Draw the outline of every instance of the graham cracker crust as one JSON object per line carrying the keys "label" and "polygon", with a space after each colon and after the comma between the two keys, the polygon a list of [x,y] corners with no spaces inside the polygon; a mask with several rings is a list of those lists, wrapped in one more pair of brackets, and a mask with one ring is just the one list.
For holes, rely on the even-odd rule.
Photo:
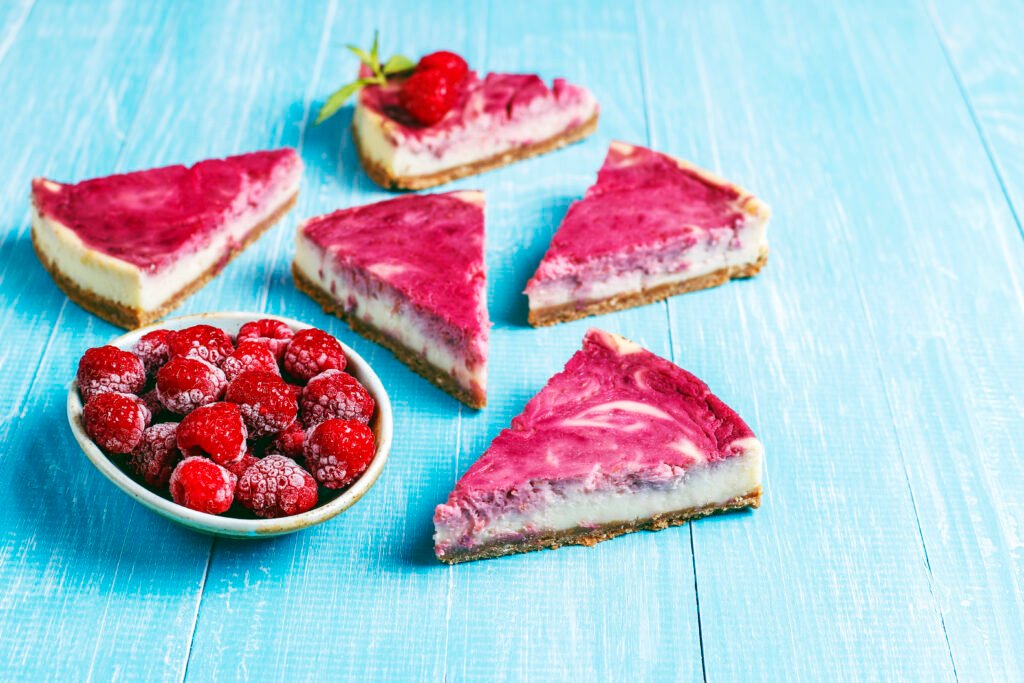
{"label": "graham cracker crust", "polygon": [[451,182],[457,179],[486,172],[525,159],[547,153],[581,140],[596,131],[599,116],[596,112],[590,119],[556,136],[522,147],[511,149],[487,158],[434,173],[420,176],[394,176],[387,168],[366,156],[353,126],[352,132],[361,165],[372,180],[386,189],[411,190],[421,190]]}
{"label": "graham cracker crust", "polygon": [[533,327],[547,326],[644,305],[655,302],[680,294],[719,286],[732,279],[748,278],[757,274],[765,265],[768,257],[768,251],[766,247],[761,252],[757,260],[749,264],[724,268],[704,275],[679,282],[642,290],[587,303],[581,306],[573,302],[562,305],[529,311],[528,321]]}
{"label": "graham cracker crust", "polygon": [[176,308],[187,298],[205,285],[239,254],[251,245],[288,212],[295,205],[298,195],[298,190],[266,219],[256,226],[236,248],[230,250],[227,257],[219,260],[165,303],[159,309],[147,311],[122,305],[84,288],[61,271],[42,251],[37,242],[35,230],[31,230],[33,247],[38,258],[60,289],[74,302],[84,309],[111,323],[126,329],[133,329],[147,325],[163,317]]}
{"label": "graham cracker crust", "polygon": [[478,397],[456,382],[452,376],[426,361],[421,354],[409,348],[377,328],[353,316],[349,316],[341,305],[336,302],[332,296],[310,280],[293,264],[292,271],[296,287],[322,306],[325,312],[336,316],[348,323],[351,329],[365,338],[388,349],[403,363],[416,373],[442,390],[471,408],[480,409],[486,407],[486,396]]}
{"label": "graham cracker crust", "polygon": [[567,545],[579,545],[590,546],[625,534],[643,530],[656,531],[686,523],[692,520],[708,516],[742,509],[760,507],[762,488],[758,488],[721,504],[695,507],[659,514],[646,519],[613,523],[595,528],[576,527],[565,531],[547,532],[540,535],[515,541],[481,546],[473,549],[454,549],[437,558],[445,563],[453,564],[545,549],[555,549]]}

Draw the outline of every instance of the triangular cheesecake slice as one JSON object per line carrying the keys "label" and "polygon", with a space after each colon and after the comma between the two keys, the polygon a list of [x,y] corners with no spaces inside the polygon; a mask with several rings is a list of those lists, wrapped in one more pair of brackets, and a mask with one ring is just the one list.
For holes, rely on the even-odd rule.
{"label": "triangular cheesecake slice", "polygon": [[571,544],[588,545],[640,529],[656,530],[714,513],[760,505],[763,448],[748,426],[698,378],[620,336],[592,329],[585,336],[582,349],[569,360],[563,372],[554,376],[460,479],[446,502],[435,511],[435,552],[441,561],[455,563]]}
{"label": "triangular cheesecake slice", "polygon": [[384,346],[417,373],[471,407],[480,408],[486,404],[487,353],[489,326],[484,259],[484,196],[482,192],[462,191],[444,194],[412,195],[339,211],[304,222],[298,230],[293,273],[298,288],[313,297],[325,310],[346,319],[355,331]]}
{"label": "triangular cheesecake slice", "polygon": [[765,265],[768,251],[766,233],[770,212],[768,207],[747,191],[686,162],[646,148],[613,142],[596,181],[582,200],[573,203],[525,292],[529,299],[529,322],[538,327],[650,303],[676,294],[712,287],[734,278],[752,277]]}
{"label": "triangular cheesecake slice", "polygon": [[374,181],[386,188],[423,189],[487,171],[523,159],[548,152],[584,138],[596,130],[599,107],[593,96],[586,88],[556,78],[550,86],[537,75],[491,73],[482,78],[471,70],[462,84],[459,96],[453,108],[437,123],[427,126],[418,123],[401,107],[399,92],[403,78],[391,78],[385,86],[368,86],[360,92],[353,119],[352,131],[363,167]]}
{"label": "triangular cheesecake slice", "polygon": [[279,149],[199,162],[190,167],[178,165],[98,178],[69,185],[38,177],[32,181],[32,239],[38,257],[62,290],[80,306],[115,324],[128,328],[140,327],[167,314],[218,273],[234,257],[283,216],[297,198],[303,163],[293,149]]}

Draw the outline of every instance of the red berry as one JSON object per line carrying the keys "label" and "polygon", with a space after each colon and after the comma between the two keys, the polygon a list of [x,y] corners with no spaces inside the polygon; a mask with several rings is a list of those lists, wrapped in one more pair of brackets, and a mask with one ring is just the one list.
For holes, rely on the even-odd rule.
{"label": "red berry", "polygon": [[423,56],[420,60],[415,71],[424,71],[434,69],[439,70],[447,74],[451,83],[456,86],[461,83],[468,73],[468,64],[462,57],[457,54],[447,51],[439,51]]}
{"label": "red berry", "polygon": [[179,425],[177,432],[177,444],[186,457],[202,456],[207,457],[222,465],[227,465],[241,460],[247,452],[247,432],[239,407],[233,403],[217,402],[198,408],[186,416]]}
{"label": "red berry", "polygon": [[279,362],[282,358],[286,349],[294,334],[291,328],[286,324],[280,321],[271,319],[264,319],[246,323],[240,328],[237,338],[239,344],[246,341],[257,341],[265,343]]}
{"label": "red berry", "polygon": [[283,365],[285,370],[300,381],[305,382],[324,371],[330,369],[344,370],[347,364],[342,346],[333,336],[322,330],[312,328],[301,330],[295,334],[284,355]]}
{"label": "red berry", "polygon": [[144,365],[140,359],[130,352],[109,346],[88,349],[79,361],[77,376],[79,390],[85,403],[99,394],[109,392],[136,394],[142,391],[145,384],[146,376]]}
{"label": "red berry", "polygon": [[170,477],[170,492],[174,502],[194,510],[211,514],[219,514],[229,510],[233,501],[237,481],[237,477],[225,468],[210,460],[200,457],[188,457],[178,463]]}
{"label": "red berry", "polygon": [[225,465],[225,467],[237,477],[241,478],[244,473],[253,465],[260,461],[254,455],[251,450],[248,450],[242,458],[242,459],[236,462]]}
{"label": "red berry", "polygon": [[312,431],[305,442],[304,449],[306,464],[314,478],[326,488],[335,489],[343,488],[352,482],[366,470],[375,454],[375,445],[373,432],[363,423],[351,420],[331,419],[322,423]]}
{"label": "red berry", "polygon": [[261,342],[253,341],[243,341],[237,347],[222,363],[222,368],[228,380],[232,380],[245,371],[255,370],[266,371],[279,376],[279,370],[276,359],[267,345]]}
{"label": "red berry", "polygon": [[238,405],[251,437],[258,438],[278,433],[290,425],[296,419],[298,407],[293,394],[287,383],[276,374],[263,371],[249,371],[241,374],[229,384],[224,399]]}
{"label": "red berry", "polygon": [[336,418],[368,423],[373,414],[375,406],[374,400],[363,386],[353,376],[338,370],[328,370],[311,379],[304,389],[300,403],[303,424],[307,428],[312,428],[329,419]]}
{"label": "red berry", "polygon": [[108,452],[123,454],[132,452],[142,440],[144,431],[151,417],[149,411],[136,396],[120,393],[107,392],[99,394],[87,402],[83,410],[83,425],[87,434],[95,443]]}
{"label": "red berry", "polygon": [[158,397],[156,389],[155,388],[142,394],[139,398],[150,412],[151,416],[157,416],[164,408]]}
{"label": "red berry", "polygon": [[298,460],[303,457],[303,446],[305,439],[305,431],[299,421],[295,420],[286,428],[279,433],[270,444],[268,448],[269,452],[282,454],[293,459]]}
{"label": "red berry", "polygon": [[237,488],[237,495],[240,502],[257,516],[267,518],[275,518],[298,514],[313,508],[317,502],[317,485],[313,477],[293,460],[281,455],[273,454],[267,456],[250,467],[240,479]]}
{"label": "red berry", "polygon": [[447,72],[439,70],[416,70],[401,86],[399,96],[400,104],[417,120],[426,125],[432,125],[439,122],[455,105],[458,93],[456,85],[451,79]]}
{"label": "red berry", "polygon": [[219,328],[208,325],[196,325],[176,331],[171,331],[168,337],[168,345],[172,357],[181,356],[200,359],[219,367],[225,358],[235,349],[228,334]]}
{"label": "red berry", "polygon": [[170,349],[168,343],[170,331],[165,329],[158,329],[143,335],[136,344],[133,350],[135,355],[139,357],[144,365],[147,376],[153,377],[161,366],[170,359]]}
{"label": "red berry", "polygon": [[153,425],[143,432],[141,441],[129,456],[128,463],[136,473],[145,483],[154,488],[167,486],[173,470],[183,456],[177,446],[176,437],[177,424],[170,422]]}
{"label": "red berry", "polygon": [[202,360],[184,357],[174,357],[157,372],[156,385],[157,396],[164,407],[177,414],[187,414],[199,407],[212,403],[220,398],[227,385],[226,377],[220,369]]}

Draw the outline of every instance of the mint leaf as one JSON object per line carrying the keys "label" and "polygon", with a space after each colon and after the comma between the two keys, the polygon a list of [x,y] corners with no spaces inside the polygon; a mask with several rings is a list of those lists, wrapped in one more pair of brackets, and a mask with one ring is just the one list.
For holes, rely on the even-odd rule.
{"label": "mint leaf", "polygon": [[370,54],[356,46],[352,45],[346,45],[346,48],[358,56],[361,62],[371,69],[374,69],[374,61]]}
{"label": "mint leaf", "polygon": [[332,94],[327,100],[318,113],[315,125],[318,125],[328,118],[334,115],[344,104],[349,98],[364,86],[375,82],[374,79],[367,78],[355,81],[344,86]]}
{"label": "mint leaf", "polygon": [[373,65],[372,67],[375,72],[379,72],[378,40],[379,36],[379,32],[375,29],[373,43],[371,48],[370,55],[372,59]]}
{"label": "mint leaf", "polygon": [[353,45],[346,45],[346,48],[357,56],[362,64],[371,70],[373,75],[347,84],[336,91],[329,97],[319,111],[315,122],[316,126],[335,114],[351,96],[367,85],[385,85],[387,81],[387,76],[412,69],[416,64],[409,59],[400,55],[391,56],[382,68],[379,58],[379,32],[375,31],[372,45],[369,52]]}
{"label": "mint leaf", "polygon": [[383,68],[383,72],[385,76],[403,72],[415,68],[415,63],[407,57],[400,55],[394,55],[388,59]]}

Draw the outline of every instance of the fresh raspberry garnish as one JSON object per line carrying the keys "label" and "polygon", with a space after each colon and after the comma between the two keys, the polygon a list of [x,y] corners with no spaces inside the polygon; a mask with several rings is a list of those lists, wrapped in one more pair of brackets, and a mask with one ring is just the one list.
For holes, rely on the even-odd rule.
{"label": "fresh raspberry garnish", "polygon": [[239,344],[248,341],[257,341],[266,344],[278,361],[282,359],[290,341],[295,334],[288,325],[278,320],[264,319],[246,323],[240,328],[237,338]]}
{"label": "fresh raspberry garnish", "polygon": [[277,453],[282,454],[293,459],[297,460],[303,457],[303,446],[305,439],[305,432],[299,420],[295,420],[286,428],[277,435],[268,447],[268,452]]}
{"label": "fresh raspberry garnish", "polygon": [[365,388],[353,376],[338,370],[328,370],[311,379],[304,389],[300,403],[302,420],[306,428],[312,428],[329,419],[336,418],[368,423],[374,412],[375,402]]}
{"label": "fresh raspberry garnish", "polygon": [[210,460],[200,457],[187,457],[180,462],[173,471],[169,480],[171,496],[175,503],[199,511],[211,514],[219,514],[228,510],[233,502],[237,481],[237,477],[225,468]]}
{"label": "fresh raspberry garnish", "polygon": [[451,83],[455,86],[459,85],[468,73],[468,64],[462,57],[457,54],[447,51],[438,51],[422,57],[416,67],[416,71],[439,70],[447,74]]}
{"label": "fresh raspberry garnish", "polygon": [[141,359],[148,377],[153,377],[161,366],[169,360],[171,354],[168,342],[170,331],[165,329],[159,329],[149,332],[140,338],[133,349],[135,355]]}
{"label": "fresh raspberry garnish", "polygon": [[373,432],[363,423],[351,420],[331,419],[322,423],[311,432],[304,445],[304,451],[306,464],[314,478],[326,488],[335,489],[343,488],[352,482],[366,470],[375,454],[375,444]]}
{"label": "fresh raspberry garnish", "polygon": [[290,425],[296,419],[298,408],[293,393],[284,380],[274,373],[262,371],[249,371],[241,374],[229,384],[224,398],[228,401],[237,404],[252,437],[257,438],[278,433]]}
{"label": "fresh raspberry garnish", "polygon": [[457,85],[445,71],[434,69],[422,71],[417,69],[401,86],[399,93],[399,100],[403,108],[417,120],[425,125],[432,125],[438,122],[454,107],[458,94]]}
{"label": "fresh raspberry garnish", "polygon": [[239,480],[237,494],[239,501],[257,516],[267,518],[283,517],[298,514],[314,507],[317,502],[317,484],[313,477],[293,460],[282,455],[273,454],[267,456],[250,467]]}
{"label": "fresh raspberry garnish", "polygon": [[246,440],[248,435],[239,406],[228,402],[217,402],[198,408],[186,416],[179,425],[177,432],[177,443],[185,457],[205,456],[222,465],[227,465],[241,460],[247,452]]}
{"label": "fresh raspberry garnish", "polygon": [[234,379],[243,372],[255,370],[264,371],[279,375],[279,370],[276,359],[267,345],[261,342],[253,341],[245,341],[239,343],[236,349],[223,361],[222,368],[229,381]]}
{"label": "fresh raspberry garnish", "polygon": [[157,395],[162,405],[172,412],[179,414],[187,414],[199,407],[212,403],[220,398],[228,384],[223,371],[207,362],[199,359],[183,357],[174,357],[157,372],[156,385]]}
{"label": "fresh raspberry garnish", "polygon": [[341,345],[333,336],[322,330],[312,328],[301,330],[295,334],[284,355],[283,365],[285,370],[300,381],[305,382],[324,371],[330,369],[344,370],[348,363]]}
{"label": "fresh raspberry garnish", "polygon": [[197,325],[175,331],[171,331],[168,337],[168,345],[172,357],[181,356],[200,359],[219,367],[225,358],[231,354],[234,348],[230,338],[222,329],[208,325]]}
{"label": "fresh raspberry garnish", "polygon": [[241,478],[247,469],[248,469],[260,460],[255,457],[251,450],[247,450],[244,456],[239,461],[225,465],[225,467],[237,477]]}
{"label": "fresh raspberry garnish", "polygon": [[129,394],[108,392],[97,395],[87,402],[83,410],[83,425],[87,434],[95,443],[108,452],[124,454],[133,451],[142,440],[143,433],[151,417],[149,411],[137,397]]}
{"label": "fresh raspberry garnish", "polygon": [[143,362],[135,355],[112,346],[104,346],[88,349],[79,361],[77,376],[79,390],[85,403],[99,394],[110,392],[138,394],[145,386],[146,374]]}
{"label": "fresh raspberry garnish", "polygon": [[140,442],[128,458],[129,465],[148,485],[155,488],[167,486],[173,470],[183,456],[177,446],[176,437],[177,424],[170,422],[153,425],[144,431]]}

